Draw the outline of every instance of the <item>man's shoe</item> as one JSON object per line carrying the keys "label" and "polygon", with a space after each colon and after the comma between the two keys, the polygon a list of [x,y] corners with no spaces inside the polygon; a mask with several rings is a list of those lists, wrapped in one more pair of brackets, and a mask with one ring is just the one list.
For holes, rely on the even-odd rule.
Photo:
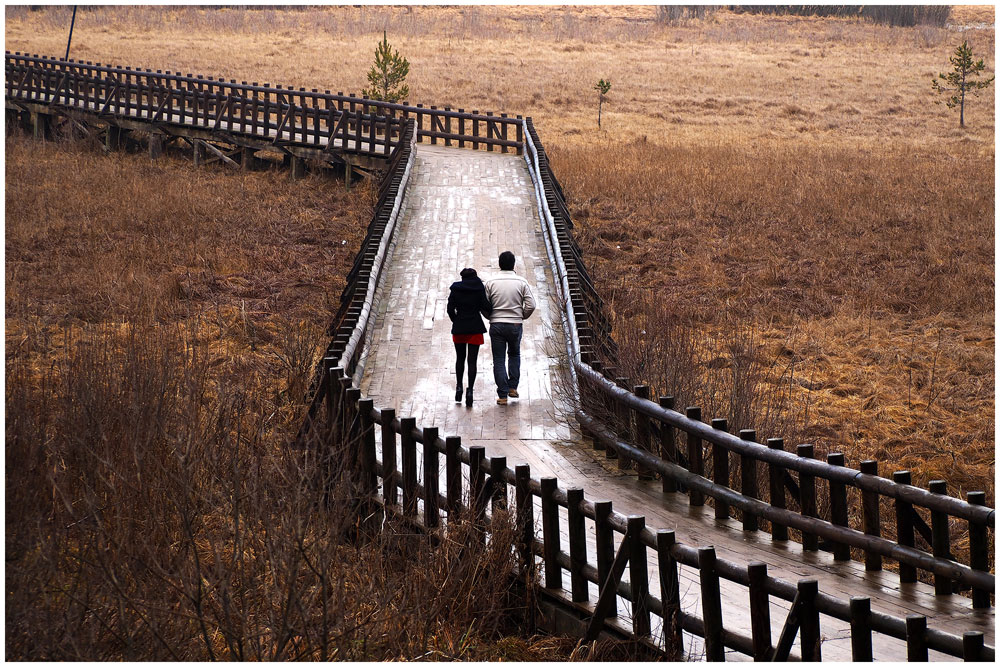
{"label": "man's shoe", "polygon": [[519,395],[516,389],[510,389],[508,393],[508,397],[511,398],[517,398],[520,396]]}
{"label": "man's shoe", "polygon": [[497,405],[499,405],[504,406],[508,404],[508,402],[507,398],[498,398],[497,401]]}

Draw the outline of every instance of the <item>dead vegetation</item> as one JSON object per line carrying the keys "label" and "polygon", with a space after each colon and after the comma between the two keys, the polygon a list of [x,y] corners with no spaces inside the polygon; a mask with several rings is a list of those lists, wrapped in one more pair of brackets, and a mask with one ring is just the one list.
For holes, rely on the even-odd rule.
{"label": "dead vegetation", "polygon": [[[532,115],[569,198],[589,268],[614,310],[618,337],[636,365],[627,371],[742,428],[846,453],[849,465],[873,457],[884,471],[912,468],[916,483],[947,478],[951,494],[983,488],[994,505],[994,100],[974,99],[965,132],[946,108],[930,104],[929,84],[961,38],[983,55],[994,52],[993,7],[953,7],[947,27],[888,28],[851,19],[738,15],[723,10],[670,25],[656,24],[655,7],[348,7],[250,10],[136,6],[80,8],[72,52],[79,59],[321,89],[358,91],[382,29],[411,63],[413,102]],[[8,653],[24,659],[392,658],[551,659],[593,656],[560,640],[505,636],[506,600],[471,600],[433,568],[415,580],[400,563],[436,564],[423,544],[401,551],[394,536],[367,545],[345,540],[343,517],[312,511],[321,501],[309,461],[279,449],[299,423],[302,394],[369,212],[365,201],[317,177],[294,183],[272,174],[234,174],[178,162],[7,139],[6,274],[7,467],[6,508]],[[64,52],[69,10],[5,7],[7,49],[57,55]],[[593,82],[614,81],[598,134]],[[438,615],[429,627],[411,623],[430,608]],[[393,586],[408,594],[387,599]]]}
{"label": "dead vegetation", "polygon": [[106,156],[79,143],[43,144],[17,134],[6,141],[6,513],[6,655],[24,660],[389,659],[546,660],[588,655],[593,650],[562,638],[532,636],[526,602],[511,589],[511,531],[499,519],[486,549],[470,538],[472,527],[455,527],[440,545],[392,523],[378,537],[359,533],[336,450],[323,462],[308,450],[288,449],[304,413],[303,397],[354,253],[370,215],[370,191],[346,192],[340,183],[315,176],[292,183],[284,173],[234,173],[218,168],[197,169],[178,159],[116,153]]}

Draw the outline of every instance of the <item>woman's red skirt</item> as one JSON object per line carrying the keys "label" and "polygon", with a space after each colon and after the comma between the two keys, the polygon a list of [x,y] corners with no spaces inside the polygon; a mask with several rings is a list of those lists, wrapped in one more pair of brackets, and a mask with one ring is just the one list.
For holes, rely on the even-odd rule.
{"label": "woman's red skirt", "polygon": [[459,344],[484,345],[484,339],[483,334],[453,334],[453,342]]}

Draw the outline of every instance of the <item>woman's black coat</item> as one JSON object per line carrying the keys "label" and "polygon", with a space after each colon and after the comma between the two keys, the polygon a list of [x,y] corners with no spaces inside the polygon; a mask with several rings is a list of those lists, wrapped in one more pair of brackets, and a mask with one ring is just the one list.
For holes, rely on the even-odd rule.
{"label": "woman's black coat", "polygon": [[484,285],[478,277],[456,282],[451,285],[447,308],[448,314],[453,323],[451,333],[457,335],[480,334],[487,331],[480,314],[488,318],[492,311],[492,307],[487,299]]}

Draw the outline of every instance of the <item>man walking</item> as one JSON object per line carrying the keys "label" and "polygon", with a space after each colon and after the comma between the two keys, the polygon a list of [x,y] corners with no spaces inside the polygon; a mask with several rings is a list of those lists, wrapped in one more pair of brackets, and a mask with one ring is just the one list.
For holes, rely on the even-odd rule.
{"label": "man walking", "polygon": [[507,405],[508,397],[517,398],[520,375],[520,346],[523,330],[522,322],[532,314],[535,308],[535,302],[527,281],[514,272],[515,256],[511,251],[504,251],[499,256],[500,273],[486,283],[486,295],[493,308],[490,318],[489,335],[493,357],[493,369],[498,395],[497,405]]}

